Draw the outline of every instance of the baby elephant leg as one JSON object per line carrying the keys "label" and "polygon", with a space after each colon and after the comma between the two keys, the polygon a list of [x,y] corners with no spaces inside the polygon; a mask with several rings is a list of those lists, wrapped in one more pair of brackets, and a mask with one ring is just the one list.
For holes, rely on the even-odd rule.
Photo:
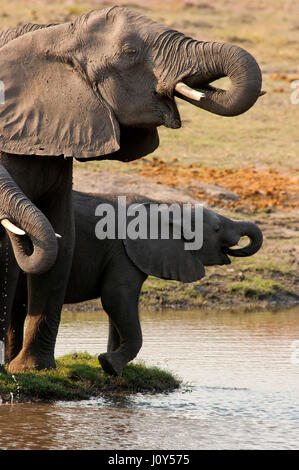
{"label": "baby elephant leg", "polygon": [[120,338],[119,334],[110,317],[109,318],[109,331],[108,335],[107,352],[112,352],[118,349],[120,345]]}
{"label": "baby elephant leg", "polygon": [[[105,273],[105,278],[102,285],[101,294],[103,308],[109,316],[110,325],[109,329],[108,352],[99,355],[99,361],[104,371],[111,375],[121,376],[125,365],[136,357],[142,345],[142,335],[138,311],[138,302],[140,290],[146,276],[142,273],[130,263],[128,267],[124,266],[120,269],[119,264],[111,262],[109,268]],[[120,279],[120,275],[124,276]]]}

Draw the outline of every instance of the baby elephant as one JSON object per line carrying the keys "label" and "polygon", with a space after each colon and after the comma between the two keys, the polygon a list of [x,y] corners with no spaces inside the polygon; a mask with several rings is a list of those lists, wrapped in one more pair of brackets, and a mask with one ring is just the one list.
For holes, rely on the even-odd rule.
{"label": "baby elephant", "polygon": [[[104,371],[110,374],[121,376],[124,366],[137,355],[142,345],[142,335],[138,312],[138,301],[142,286],[148,275],[185,282],[191,282],[202,278],[205,274],[204,266],[230,264],[229,256],[250,256],[257,252],[262,244],[262,232],[253,222],[231,220],[205,208],[197,213],[194,206],[189,214],[190,223],[182,224],[176,215],[169,211],[169,218],[166,222],[166,238],[161,235],[163,226],[161,214],[156,234],[153,230],[157,228],[150,226],[151,237],[137,238],[134,234],[139,225],[139,230],[143,229],[146,221],[153,224],[151,209],[157,202],[141,196],[127,196],[123,209],[135,208],[145,219],[132,220],[129,216],[126,221],[120,213],[119,199],[112,195],[93,195],[74,192],[74,197],[76,228],[76,244],[71,272],[65,297],[65,303],[74,303],[101,297],[103,307],[109,317],[109,334],[107,352],[99,355],[99,361]],[[24,321],[26,314],[26,287],[21,274],[13,308],[7,348],[8,360],[16,356],[22,346]],[[244,247],[232,249],[243,235],[249,237],[249,243]],[[116,221],[108,218],[109,208],[116,213]],[[190,242],[193,233],[193,241],[200,241],[198,248]],[[164,216],[169,205],[163,203]],[[105,231],[110,234],[110,238],[105,238]],[[183,208],[182,204],[176,204],[177,208]],[[123,233],[127,227],[127,238]],[[99,214],[107,217],[99,219]]]}

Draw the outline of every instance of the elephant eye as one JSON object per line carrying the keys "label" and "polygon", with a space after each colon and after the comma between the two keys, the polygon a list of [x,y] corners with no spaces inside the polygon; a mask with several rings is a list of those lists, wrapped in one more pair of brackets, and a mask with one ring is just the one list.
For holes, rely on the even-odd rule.
{"label": "elephant eye", "polygon": [[131,57],[135,56],[137,53],[137,49],[133,47],[129,46],[124,46],[123,49],[123,53],[128,56]]}
{"label": "elephant eye", "polygon": [[218,225],[214,227],[214,231],[217,232],[221,231],[220,230],[220,225]]}

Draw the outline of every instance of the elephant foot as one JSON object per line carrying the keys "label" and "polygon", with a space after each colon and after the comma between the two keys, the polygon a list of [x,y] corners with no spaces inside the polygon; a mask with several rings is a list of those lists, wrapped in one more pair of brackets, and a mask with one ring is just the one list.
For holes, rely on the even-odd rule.
{"label": "elephant foot", "polygon": [[54,359],[48,358],[41,358],[31,354],[21,352],[9,363],[8,370],[11,373],[20,373],[32,370],[54,369],[56,366]]}
{"label": "elephant foot", "polygon": [[110,353],[103,353],[98,356],[98,359],[101,366],[104,371],[105,372],[110,375],[117,376],[122,376],[123,369],[124,365],[122,361],[118,358],[116,354]]}

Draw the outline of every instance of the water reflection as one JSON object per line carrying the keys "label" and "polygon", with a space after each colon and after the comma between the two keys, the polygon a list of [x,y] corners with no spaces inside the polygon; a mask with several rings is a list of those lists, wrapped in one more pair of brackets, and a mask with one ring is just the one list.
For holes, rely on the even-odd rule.
{"label": "water reflection", "polygon": [[[173,371],[182,378],[186,384],[179,392],[156,395],[139,395],[119,397],[104,396],[90,400],[72,403],[4,405],[0,407],[0,449],[159,449],[298,448],[299,384],[299,364],[291,363],[292,341],[299,339],[298,309],[276,312],[254,312],[248,313],[171,311],[161,312],[141,312],[144,343],[138,359]],[[74,351],[87,351],[94,354],[105,351],[108,331],[106,315],[102,312],[64,312],[56,349],[57,356]]]}
{"label": "water reflection", "polygon": [[[143,332],[143,346],[137,359],[143,360],[148,364],[164,367],[183,377],[184,381],[206,386],[226,388],[249,388],[253,382],[254,388],[272,390],[276,387],[280,390],[298,387],[298,368],[291,363],[292,341],[299,339],[299,331],[298,308],[287,311],[249,312],[240,314],[228,312],[172,311],[145,311],[140,314]],[[73,351],[87,351],[93,354],[105,351],[108,332],[107,317],[104,312],[70,312],[64,314],[56,349],[56,356]],[[287,381],[281,380],[287,375]]]}

